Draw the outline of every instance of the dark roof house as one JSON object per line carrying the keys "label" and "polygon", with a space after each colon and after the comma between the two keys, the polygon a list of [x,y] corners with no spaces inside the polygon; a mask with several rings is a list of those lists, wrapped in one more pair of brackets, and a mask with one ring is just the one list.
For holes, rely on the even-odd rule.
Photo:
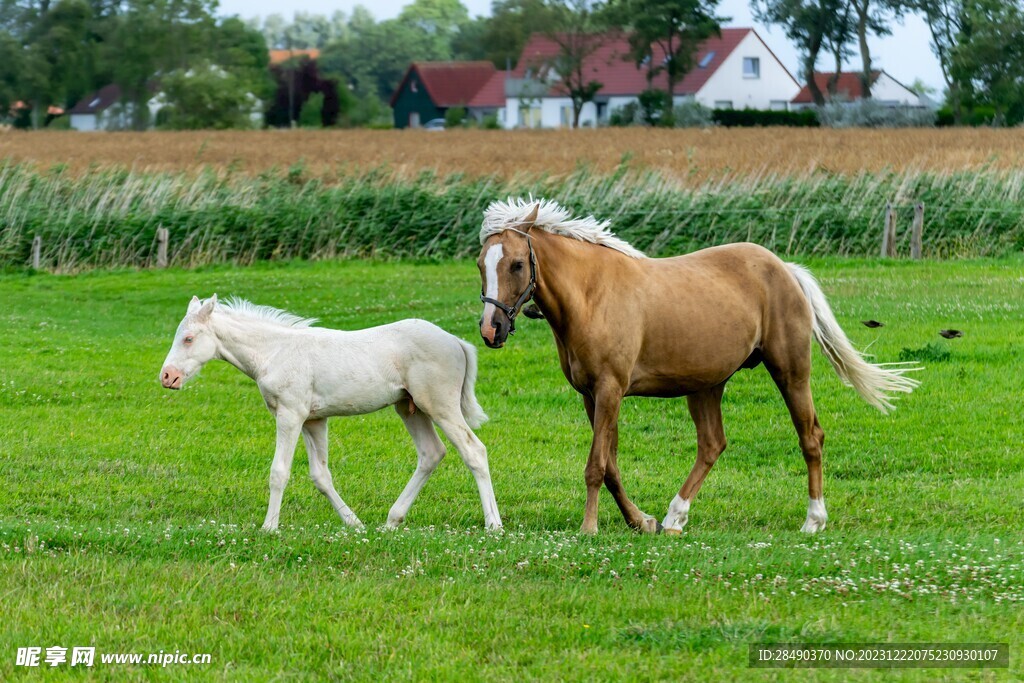
{"label": "dark roof house", "polygon": [[448,108],[459,106],[465,107],[470,114],[479,119],[485,114],[495,111],[505,105],[504,73],[497,71],[491,62],[483,61],[412,63],[390,100],[394,115],[395,128],[418,127],[430,120],[443,117]]}

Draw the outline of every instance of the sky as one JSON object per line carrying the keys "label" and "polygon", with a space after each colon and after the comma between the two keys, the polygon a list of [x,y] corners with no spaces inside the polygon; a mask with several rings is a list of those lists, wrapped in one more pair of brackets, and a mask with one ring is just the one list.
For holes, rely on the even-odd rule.
{"label": "sky", "polygon": [[[930,35],[925,22],[916,16],[905,17],[902,24],[893,24],[893,35],[886,37],[869,39],[874,67],[883,69],[900,82],[910,86],[917,79],[934,88],[941,97],[943,82],[940,67],[930,48]],[[407,2],[403,0],[290,0],[286,3],[279,0],[220,0],[220,12],[224,15],[238,15],[244,18],[279,13],[287,17],[296,12],[307,12],[329,15],[339,9],[349,15],[356,4],[364,4],[378,20],[395,17]],[[795,76],[799,71],[799,55],[780,29],[757,25],[752,18],[747,0],[720,0],[718,15],[732,18],[724,25],[740,27],[754,26],[768,46]],[[462,0],[473,16],[490,14],[490,0]],[[830,70],[829,58],[822,58],[819,70]],[[851,70],[859,69],[859,52],[849,66]]]}

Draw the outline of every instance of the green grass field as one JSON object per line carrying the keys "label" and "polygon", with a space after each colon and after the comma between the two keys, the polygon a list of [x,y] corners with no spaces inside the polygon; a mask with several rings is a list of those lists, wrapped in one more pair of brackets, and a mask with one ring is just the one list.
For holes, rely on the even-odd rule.
{"label": "green grass field", "polygon": [[[763,369],[740,372],[727,387],[724,410],[730,446],[707,479],[682,537],[644,537],[629,531],[605,492],[597,537],[580,537],[588,430],[581,402],[561,376],[550,332],[542,321],[525,321],[505,350],[481,350],[477,395],[492,420],[477,432],[488,447],[494,486],[507,531],[486,534],[473,478],[451,450],[398,533],[377,530],[416,465],[412,445],[393,411],[331,422],[331,467],[339,494],[368,525],[366,533],[348,531],[308,480],[301,443],[277,535],[261,534],[275,426],[252,382],[225,363],[213,363],[181,393],[161,390],[157,373],[191,294],[233,294],[321,319],[324,326],[354,329],[408,317],[423,317],[476,344],[479,283],[474,264],[293,263],[184,271],[93,273],[70,277],[8,273],[0,281],[0,679],[54,674],[14,666],[17,647],[96,646],[95,668],[59,666],[56,677],[113,679],[344,680],[756,680],[788,677],[785,672],[747,668],[749,642],[1010,642],[1012,676],[1019,677],[1024,615],[1024,423],[1021,406],[1024,258],[997,261],[921,263],[832,260],[810,261],[848,334],[882,361],[921,358],[923,385],[890,417],[881,416],[843,386],[816,349],[814,395],[824,430],[828,530],[812,538],[798,533],[806,508],[806,472],[785,407]],[[692,465],[696,444],[684,401],[630,399],[623,408],[619,460],[627,489],[642,509],[660,518]],[[162,652],[210,653],[211,664],[158,667],[100,664],[99,653]],[[962,669],[896,670],[887,679],[960,679]],[[850,671],[818,670],[800,678],[844,680]],[[936,331],[949,326],[964,330],[964,338],[946,342]],[[982,672],[972,678],[1005,679],[1006,670]],[[857,323],[871,317],[887,324],[875,331]]]}

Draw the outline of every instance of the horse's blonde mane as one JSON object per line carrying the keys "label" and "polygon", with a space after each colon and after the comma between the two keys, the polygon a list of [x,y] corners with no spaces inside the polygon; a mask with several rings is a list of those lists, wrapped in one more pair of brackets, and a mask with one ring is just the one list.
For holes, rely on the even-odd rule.
{"label": "horse's blonde mane", "polygon": [[287,327],[300,328],[307,328],[319,321],[315,318],[303,318],[283,310],[264,305],[258,305],[244,299],[232,297],[219,303],[217,309],[234,315],[276,324]]}
{"label": "horse's blonde mane", "polygon": [[644,254],[617,236],[609,230],[610,222],[598,220],[591,215],[584,218],[573,217],[569,211],[552,200],[534,199],[531,194],[530,198],[510,197],[505,201],[493,201],[485,211],[480,233],[481,244],[489,237],[510,228],[517,228],[532,212],[535,206],[539,206],[534,227],[551,233],[611,248],[633,258],[647,258]]}

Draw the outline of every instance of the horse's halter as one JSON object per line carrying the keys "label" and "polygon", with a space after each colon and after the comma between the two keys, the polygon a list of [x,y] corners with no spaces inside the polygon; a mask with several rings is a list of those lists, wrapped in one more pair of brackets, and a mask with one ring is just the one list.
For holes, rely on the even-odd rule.
{"label": "horse's halter", "polygon": [[536,274],[536,259],[529,234],[513,228],[505,229],[518,233],[526,237],[529,250],[530,272],[529,282],[514,304],[510,306],[482,294],[479,299],[484,303],[490,303],[506,313],[510,322],[510,335],[515,333],[515,319],[521,311],[523,306],[532,298],[536,290],[537,283]]}

